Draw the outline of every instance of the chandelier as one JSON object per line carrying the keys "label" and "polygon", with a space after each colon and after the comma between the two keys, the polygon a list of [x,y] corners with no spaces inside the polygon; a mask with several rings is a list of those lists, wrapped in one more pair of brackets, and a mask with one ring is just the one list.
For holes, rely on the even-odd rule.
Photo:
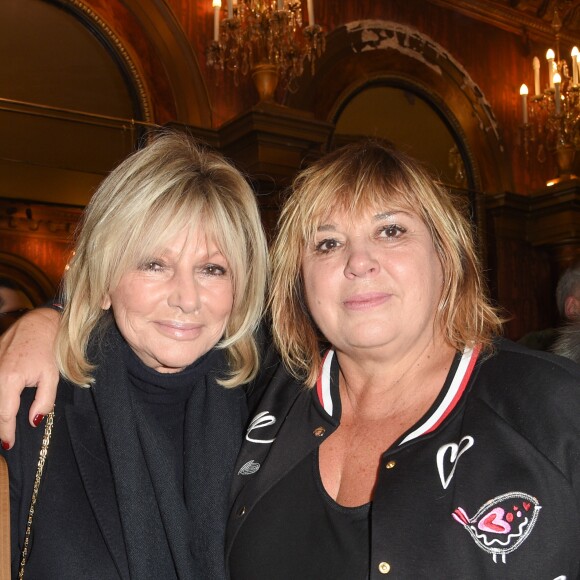
{"label": "chandelier", "polygon": [[261,101],[273,101],[277,86],[294,93],[297,89],[297,79],[303,74],[305,61],[310,64],[311,73],[314,74],[316,59],[320,57],[325,48],[325,37],[321,26],[315,23],[313,0],[307,0],[308,25],[304,27],[300,0],[227,0],[227,18],[221,18],[221,0],[213,0],[214,16],[213,40],[207,50],[207,66],[218,73],[228,70],[233,74],[234,83],[237,87],[241,76],[251,75]]}
{"label": "chandelier", "polygon": [[520,89],[522,112],[522,120],[523,140],[526,157],[533,153],[537,161],[541,163],[545,162],[548,153],[555,154],[558,171],[558,177],[549,181],[546,185],[552,185],[558,182],[576,178],[573,171],[576,154],[580,149],[580,55],[577,47],[572,48],[570,62],[560,57],[560,32],[562,24],[557,9],[555,9],[552,25],[555,35],[555,50],[549,49],[546,54],[547,85],[543,91],[540,86],[541,64],[538,57],[533,58],[534,94],[530,96],[527,85],[523,84]]}

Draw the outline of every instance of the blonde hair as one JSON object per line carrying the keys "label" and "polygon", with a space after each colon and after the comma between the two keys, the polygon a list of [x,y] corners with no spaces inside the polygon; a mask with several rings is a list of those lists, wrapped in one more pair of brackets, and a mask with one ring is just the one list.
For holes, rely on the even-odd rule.
{"label": "blonde hair", "polygon": [[195,230],[199,228],[215,241],[228,263],[232,277],[234,296],[233,305],[224,336],[217,348],[226,349],[230,365],[219,382],[228,388],[252,380],[258,369],[258,351],[254,335],[262,315],[268,267],[267,247],[253,191],[240,172],[219,154],[182,133],[164,131],[154,136],[150,143],[127,158],[104,180],[86,208],[78,236],[74,255],[65,274],[63,283],[65,306],[57,338],[57,361],[61,374],[76,384],[85,385],[92,382],[91,373],[95,368],[87,359],[87,348],[91,334],[104,319],[105,313],[102,308],[107,293],[115,288],[123,274],[135,268],[164,247],[168,241],[186,227]]}
{"label": "blonde hair", "polygon": [[460,201],[434,182],[431,176],[418,162],[387,144],[363,139],[330,153],[302,172],[295,180],[292,193],[286,203],[280,216],[278,234],[271,251],[272,273],[269,307],[271,311],[274,341],[287,367],[308,386],[313,386],[319,373],[321,361],[320,351],[326,340],[319,332],[308,311],[304,295],[301,265],[305,249],[312,240],[318,227],[334,210],[346,211],[354,217],[368,210],[384,211],[393,206],[415,212],[428,228],[443,271],[443,287],[435,319],[449,344],[460,351],[467,345],[480,344],[484,347],[490,347],[494,335],[500,332],[502,320],[488,299],[470,225]]}

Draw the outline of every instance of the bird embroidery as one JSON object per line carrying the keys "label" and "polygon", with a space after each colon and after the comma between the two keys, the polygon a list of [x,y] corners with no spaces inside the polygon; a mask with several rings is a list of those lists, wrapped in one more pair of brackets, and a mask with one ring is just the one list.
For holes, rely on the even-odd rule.
{"label": "bird embroidery", "polygon": [[506,554],[510,553],[517,549],[530,534],[537,520],[541,507],[535,497],[522,492],[511,492],[492,499],[485,503],[471,519],[464,509],[459,506],[451,516],[467,530],[477,545],[485,551],[492,554],[494,563],[496,563],[498,555],[501,555],[502,563],[506,563]]}

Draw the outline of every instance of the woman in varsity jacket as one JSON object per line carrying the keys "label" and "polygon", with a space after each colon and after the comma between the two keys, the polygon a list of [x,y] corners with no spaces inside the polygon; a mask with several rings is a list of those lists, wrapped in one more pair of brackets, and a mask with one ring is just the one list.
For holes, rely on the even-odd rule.
{"label": "woman in varsity jacket", "polygon": [[388,146],[363,141],[330,154],[301,174],[281,217],[279,234],[274,247],[271,298],[274,340],[283,362],[271,354],[262,364],[262,377],[250,395],[251,418],[235,470],[225,554],[232,580],[349,579],[578,579],[580,572],[580,371],[567,360],[525,349],[498,338],[500,319],[486,297],[470,225],[456,203],[416,162]]}

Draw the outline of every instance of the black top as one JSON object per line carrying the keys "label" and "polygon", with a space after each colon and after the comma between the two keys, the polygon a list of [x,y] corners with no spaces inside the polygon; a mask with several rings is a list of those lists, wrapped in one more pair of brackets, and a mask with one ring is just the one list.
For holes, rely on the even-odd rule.
{"label": "black top", "polygon": [[318,448],[302,460],[291,472],[271,489],[248,516],[244,526],[244,534],[240,534],[230,557],[231,580],[318,580],[325,578],[356,580],[364,580],[368,577],[369,557],[369,524],[370,504],[352,508],[340,506],[326,492],[321,481],[318,463]]}
{"label": "black top", "polygon": [[131,392],[134,402],[140,405],[148,421],[149,426],[157,437],[164,437],[175,452],[173,456],[167,457],[168,461],[174,464],[176,477],[179,487],[183,488],[184,423],[185,419],[186,404],[194,388],[199,360],[181,371],[176,373],[161,373],[145,365],[128,346],[124,350],[123,356],[126,364],[130,383],[133,388]]}

